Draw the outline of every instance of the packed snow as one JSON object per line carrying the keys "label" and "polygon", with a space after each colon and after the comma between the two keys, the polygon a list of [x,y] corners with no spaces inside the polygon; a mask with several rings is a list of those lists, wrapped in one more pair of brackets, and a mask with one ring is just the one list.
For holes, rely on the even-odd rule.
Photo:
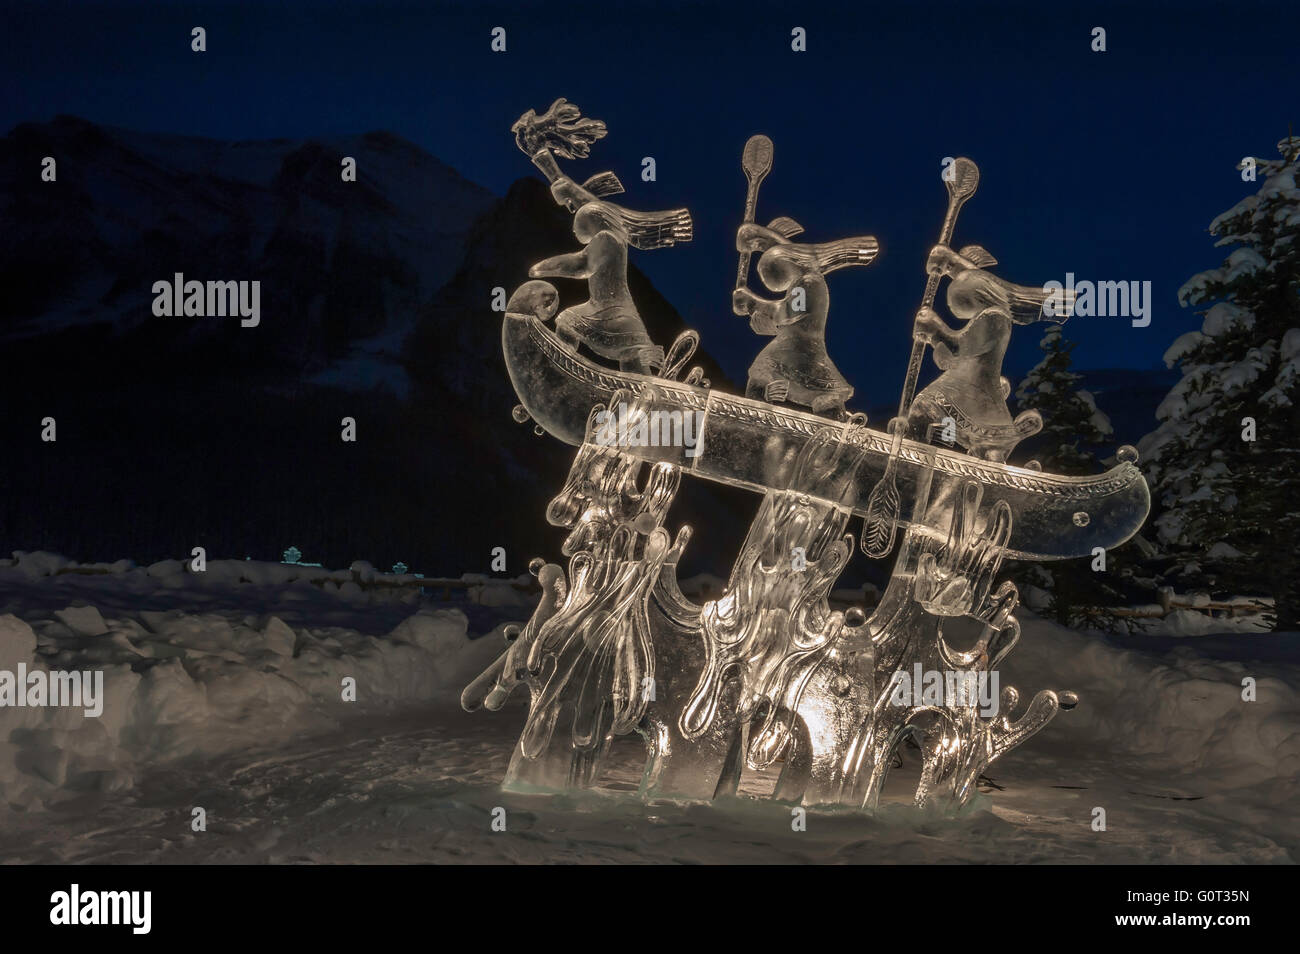
{"label": "packed snow", "polygon": [[[1257,661],[1252,640],[1296,640],[1296,635],[1240,634],[1214,654],[1198,653],[1196,637],[1157,653],[1116,638],[1072,632],[1022,611],[1024,636],[1004,667],[1004,680],[1028,695],[1042,688],[1075,690],[1082,702],[991,768],[983,795],[959,818],[916,813],[906,802],[907,764],[877,814],[811,813],[806,832],[791,831],[789,806],[754,797],[772,788],[772,776],[747,775],[740,797],[711,805],[643,804],[634,796],[644,752],[636,736],[618,740],[607,776],[596,791],[558,796],[506,794],[498,789],[527,705],[520,697],[499,712],[463,713],[456,704],[461,687],[503,649],[502,624],[528,618],[530,597],[515,581],[465,576],[449,602],[360,563],[345,571],[240,561],[210,561],[206,573],[192,573],[176,561],[140,568],[126,562],[79,567],[51,554],[21,554],[0,564],[0,669],[103,670],[105,699],[99,719],[74,708],[0,707],[0,860],[15,862],[396,862],[553,861],[840,862],[1294,862],[1300,855],[1294,811],[1300,767],[1300,666],[1287,660]],[[495,807],[506,808],[507,831],[490,829]],[[192,830],[193,808],[206,810],[207,831]],[[701,578],[685,589],[720,588],[722,580]],[[344,702],[342,685],[356,679],[356,702]],[[1106,831],[1092,828],[1096,807],[1106,809]],[[1254,680],[1255,702],[1242,701],[1246,678]]]}
{"label": "packed snow", "polygon": [[[487,642],[469,642],[467,617],[462,609],[417,605],[418,589],[368,595],[360,586],[377,575],[367,563],[342,572],[250,561],[211,561],[203,573],[188,573],[176,559],[137,569],[124,563],[77,568],[51,553],[22,554],[0,573],[0,670],[103,671],[105,697],[100,717],[85,717],[79,707],[0,707],[0,799],[12,809],[47,809],[87,792],[115,793],[131,789],[142,771],[165,762],[211,756],[334,730],[354,713],[412,705],[454,690],[490,661]],[[355,703],[343,701],[345,677],[355,680]],[[488,589],[517,592],[507,585],[470,587],[471,598]],[[498,593],[489,602],[509,602]]]}

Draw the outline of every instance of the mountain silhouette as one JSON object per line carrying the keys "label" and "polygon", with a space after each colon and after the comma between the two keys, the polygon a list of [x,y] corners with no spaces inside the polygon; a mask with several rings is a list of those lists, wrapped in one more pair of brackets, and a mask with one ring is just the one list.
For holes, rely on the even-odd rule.
{"label": "mountain silhouette", "polygon": [[[493,288],[520,285],[532,261],[576,248],[569,214],[555,204],[540,178],[522,178],[500,199],[406,140],[382,131],[340,139],[231,142],[117,129],[62,115],[49,123],[19,125],[0,141],[0,271],[10,292],[0,304],[0,336],[9,401],[0,428],[7,459],[0,469],[0,545],[23,550],[52,549],[82,560],[186,558],[196,545],[213,557],[275,558],[292,544],[308,559],[337,567],[362,558],[384,567],[399,560],[424,573],[488,572],[493,546],[507,548],[507,574],[519,574],[534,554],[557,560],[563,531],[545,525],[545,504],[561,487],[574,451],[511,417],[516,402],[499,348],[501,316],[490,309]],[[259,326],[245,329],[236,317],[158,317],[152,312],[153,284],[178,274],[189,280],[261,282]],[[735,531],[698,533],[688,556],[715,569],[730,562],[757,497],[687,480],[669,522],[673,526],[704,513],[727,515]],[[653,338],[666,347],[684,328],[681,317],[633,263],[628,282]],[[736,390],[707,353],[695,357],[715,386]],[[558,282],[565,304],[586,296],[581,282]],[[41,181],[45,156],[57,161],[55,182]],[[356,182],[340,176],[344,157],[356,159]],[[55,419],[57,441],[42,441],[43,421]],[[343,441],[344,418],[355,421],[356,441]]]}

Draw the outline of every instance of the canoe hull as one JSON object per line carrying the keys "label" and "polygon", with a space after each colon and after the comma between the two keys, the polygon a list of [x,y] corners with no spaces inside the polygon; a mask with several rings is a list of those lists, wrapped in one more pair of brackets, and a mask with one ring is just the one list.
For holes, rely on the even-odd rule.
{"label": "canoe hull", "polygon": [[[835,423],[817,415],[669,380],[619,371],[594,364],[574,352],[536,317],[507,313],[503,326],[503,348],[513,387],[532,418],[551,435],[575,447],[583,442],[589,413],[595,404],[608,405],[616,390],[640,394],[653,387],[656,407],[694,414],[699,427],[694,447],[674,446],[629,448],[629,452],[653,461],[666,460],[680,467],[684,473],[761,493],[780,486],[790,463],[814,434]],[[931,514],[943,508],[965,482],[973,479],[983,485],[983,508],[1005,499],[1015,515],[1007,555],[1012,558],[1048,560],[1090,556],[1096,547],[1112,549],[1136,534],[1150,510],[1150,494],[1138,467],[1124,462],[1102,474],[1083,477],[1060,476],[982,460],[957,451],[904,440],[896,472],[898,489],[904,504],[903,523],[922,523],[917,515],[906,512],[912,501],[928,499]],[[867,428],[865,460],[858,472],[855,513],[865,514],[869,495],[884,471],[892,440],[886,432]]]}

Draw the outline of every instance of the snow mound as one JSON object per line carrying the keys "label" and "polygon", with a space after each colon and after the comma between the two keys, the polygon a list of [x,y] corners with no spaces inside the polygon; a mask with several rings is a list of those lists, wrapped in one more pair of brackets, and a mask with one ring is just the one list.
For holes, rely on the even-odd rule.
{"label": "snow mound", "polygon": [[[401,746],[388,756],[409,792],[449,791],[454,801],[501,803],[497,784],[520,727],[520,710],[430,721],[430,711],[450,712],[460,692],[503,648],[499,625],[484,639],[468,639],[472,619],[487,609],[471,597],[462,609],[417,605],[362,589],[346,570],[341,577],[359,592],[347,596],[335,581],[220,585],[191,573],[157,575],[129,565],[104,573],[28,576],[34,568],[59,565],[44,557],[0,566],[0,670],[103,672],[102,713],[97,719],[74,707],[0,707],[0,819],[61,806],[100,805],[123,818],[123,839],[136,838],[130,801],[116,797],[159,769],[184,766],[185,777],[237,761],[291,769],[304,740],[343,741],[331,758],[385,758],[347,740],[366,740],[376,727],[421,725],[434,735],[450,733],[438,761],[411,766],[413,750]],[[1018,836],[1017,810],[1058,819],[1055,847],[1030,850],[1029,858],[1077,850],[1068,833],[1087,829],[1088,805],[1108,806],[1131,841],[1135,819],[1153,821],[1178,798],[1180,824],[1194,826],[1201,841],[1184,851],[1228,858],[1242,837],[1250,838],[1252,859],[1287,860],[1297,842],[1291,817],[1300,769],[1300,668],[1292,664],[1235,661],[1198,655],[1194,638],[1173,652],[1157,653],[1059,627],[1021,608],[1023,638],[1003,668],[1002,684],[1018,686],[1024,700],[1042,688],[1078,691],[1080,702],[999,763],[994,773],[1004,786],[1001,821],[965,820],[962,831],[993,824],[998,838],[1020,839],[1022,850],[1044,833],[1032,828]],[[643,753],[638,741],[627,740],[627,778],[605,807],[616,816],[645,812],[633,796]],[[1182,850],[1155,836],[1121,848],[1133,857],[1164,857]],[[719,806],[710,817],[731,828],[772,806],[760,801],[755,808]],[[703,576],[685,585],[718,594],[722,580]],[[45,825],[35,813],[18,827],[34,832]],[[355,680],[355,703],[343,700],[346,679]],[[1245,680],[1253,680],[1254,702],[1243,698]],[[473,587],[493,587],[491,580],[465,579]],[[869,829],[887,841],[891,825]],[[1224,627],[1201,616],[1196,625]]]}
{"label": "snow mound", "polygon": [[[1034,741],[1034,745],[1069,748],[1082,754],[1102,752],[1120,771],[1136,771],[1165,788],[1184,789],[1220,802],[1220,810],[1247,814],[1250,806],[1292,804],[1300,788],[1300,667],[1281,663],[1255,663],[1203,658],[1191,646],[1160,655],[1120,648],[1107,641],[1068,630],[1022,612],[1023,639],[1007,661],[1005,680],[1027,693],[1044,687],[1075,690],[1081,698],[1077,709],[1060,714]],[[1247,678],[1254,680],[1255,702],[1243,698]]]}
{"label": "snow mound", "polygon": [[1213,617],[1193,609],[1173,609],[1163,618],[1143,621],[1142,630],[1145,635],[1187,637],[1219,635],[1231,633],[1244,634],[1268,632],[1269,628],[1261,615],[1241,616],[1234,618]]}
{"label": "snow mound", "polygon": [[[319,624],[293,626],[274,613],[253,612],[244,591],[261,592],[257,587],[230,585],[210,609],[147,609],[143,605],[191,577],[179,571],[125,567],[110,575],[48,576],[70,562],[28,553],[0,572],[5,597],[0,614],[0,667],[21,693],[30,679],[45,680],[48,672],[82,672],[86,686],[102,677],[102,698],[96,703],[84,696],[80,705],[20,705],[9,699],[0,709],[0,806],[33,811],[90,792],[130,789],[141,772],[163,763],[282,743],[293,737],[330,731],[355,714],[424,703],[456,693],[503,648],[501,637],[470,640],[468,619],[461,609],[394,607],[404,618],[384,636],[367,635],[351,627],[335,625],[328,608],[343,595],[318,595]],[[105,580],[116,580],[116,595],[129,586],[133,599],[103,598],[100,605],[58,605],[64,597],[102,592]],[[271,564],[256,564],[255,574],[277,580],[284,596],[299,595],[282,582],[294,570],[262,571]],[[212,589],[217,581],[193,573],[195,588]],[[22,687],[16,681],[20,672],[29,674]]]}

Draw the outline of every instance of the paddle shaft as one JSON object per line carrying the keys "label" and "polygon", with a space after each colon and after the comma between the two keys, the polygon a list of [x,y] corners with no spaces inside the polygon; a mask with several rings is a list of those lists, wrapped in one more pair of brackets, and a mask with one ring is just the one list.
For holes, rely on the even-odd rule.
{"label": "paddle shaft", "polygon": [[[905,418],[908,414],[918,380],[925,349],[925,342],[915,337],[915,320],[913,330],[913,343],[904,386],[900,398],[898,417]],[[957,214],[965,199],[954,194],[950,198],[949,207],[942,226],[938,245],[949,245],[954,230]],[[936,273],[928,276],[921,304],[922,309],[931,307],[936,296],[940,275]],[[895,459],[891,456],[890,467]]]}
{"label": "paddle shaft", "polygon": [[[751,223],[755,220],[756,210],[756,201],[761,177],[750,177],[745,208],[743,223]],[[740,252],[736,284],[737,289],[745,287],[747,280],[747,275],[752,253],[747,250]]]}
{"label": "paddle shaft", "polygon": [[[898,415],[891,421],[892,441],[884,473],[870,495],[860,546],[868,556],[883,557],[892,548],[901,505],[896,484],[896,471],[901,451],[901,447],[925,349],[925,342],[916,336],[916,322],[914,318],[913,341],[905,383],[900,399]],[[949,245],[959,209],[974,191],[973,187],[967,190],[963,182],[954,179],[949,189],[949,202],[939,239],[939,245]],[[928,274],[921,309],[932,307],[937,291],[940,275]]]}

